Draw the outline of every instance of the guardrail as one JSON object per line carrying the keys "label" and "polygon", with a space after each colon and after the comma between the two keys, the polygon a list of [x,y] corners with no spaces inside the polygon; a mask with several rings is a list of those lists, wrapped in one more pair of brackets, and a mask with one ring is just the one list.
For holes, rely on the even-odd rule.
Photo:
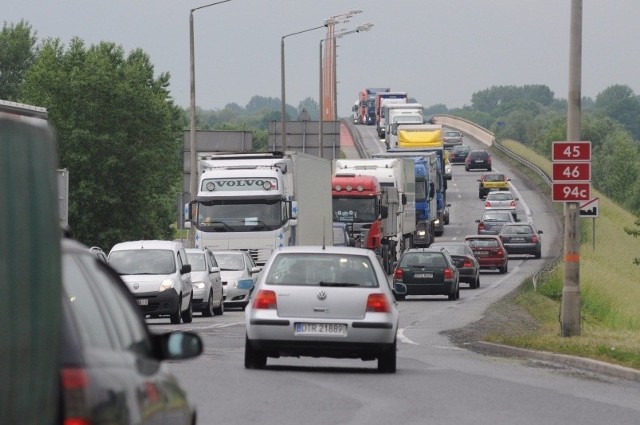
{"label": "guardrail", "polygon": [[492,146],[495,141],[494,133],[468,120],[461,118],[445,114],[438,115],[434,115],[433,117],[436,123],[439,124],[456,129],[476,139],[487,146]]}

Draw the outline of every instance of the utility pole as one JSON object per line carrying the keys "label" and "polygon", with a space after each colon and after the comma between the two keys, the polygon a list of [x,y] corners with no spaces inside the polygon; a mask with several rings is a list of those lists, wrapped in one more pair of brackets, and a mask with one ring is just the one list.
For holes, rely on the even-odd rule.
{"label": "utility pole", "polygon": [[[579,336],[581,332],[581,299],[579,274],[580,268],[580,218],[579,214],[580,208],[580,202],[566,202],[564,212],[565,217],[564,230],[564,279],[561,309],[561,337]],[[582,0],[572,0],[571,5],[569,74],[568,108],[567,115],[567,141],[579,141],[581,137],[581,64],[582,42]]]}

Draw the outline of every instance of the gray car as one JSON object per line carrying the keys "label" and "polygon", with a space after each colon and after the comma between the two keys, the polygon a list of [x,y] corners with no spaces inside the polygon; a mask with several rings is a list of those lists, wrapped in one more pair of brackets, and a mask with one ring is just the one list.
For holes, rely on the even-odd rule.
{"label": "gray car", "polygon": [[508,254],[527,254],[532,255],[537,259],[541,258],[541,246],[542,248],[541,238],[542,230],[537,230],[533,223],[511,223],[503,225],[499,235]]}
{"label": "gray car", "polygon": [[247,251],[235,250],[221,250],[212,252],[220,268],[221,278],[223,287],[224,307],[238,307],[244,309],[248,303],[251,290],[240,288],[238,285],[240,279],[249,279],[255,282],[262,268],[258,266],[257,267],[253,259]]}
{"label": "gray car", "polygon": [[398,328],[399,314],[391,287],[384,271],[373,251],[359,248],[326,246],[283,247],[273,253],[256,284],[250,305],[245,309],[246,340],[245,345],[245,367],[251,369],[265,368],[268,357],[301,356],[377,360],[378,372],[391,373],[396,372],[396,333]]}
{"label": "gray car", "polygon": [[220,269],[212,253],[208,249],[188,248],[186,251],[189,262],[191,265],[191,278],[193,286],[193,310],[202,312],[203,316],[210,317],[214,315],[222,315],[224,312],[224,306],[223,287],[221,278]]}

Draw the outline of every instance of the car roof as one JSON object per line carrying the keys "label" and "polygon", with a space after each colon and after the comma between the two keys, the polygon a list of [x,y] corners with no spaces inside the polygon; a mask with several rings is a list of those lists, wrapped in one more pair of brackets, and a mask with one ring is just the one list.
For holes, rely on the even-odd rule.
{"label": "car roof", "polygon": [[181,242],[164,240],[140,240],[136,241],[132,241],[122,242],[115,245],[111,250],[111,252],[119,250],[146,249],[171,249],[171,250],[183,248],[184,247]]}
{"label": "car roof", "polygon": [[434,253],[438,253],[442,252],[442,248],[433,248],[429,247],[431,248],[411,248],[405,251],[405,253],[414,253],[419,252]]}
{"label": "car roof", "polygon": [[332,254],[356,255],[369,256],[374,255],[371,250],[360,248],[340,246],[330,246],[332,245],[322,246],[308,245],[306,246],[291,246],[279,248],[275,253],[277,254],[284,253],[310,253],[325,254],[323,253]]}
{"label": "car roof", "polygon": [[470,239],[496,239],[500,240],[500,237],[497,235],[493,235],[484,234],[480,235],[469,235],[465,236],[465,240]]}
{"label": "car roof", "polygon": [[185,252],[190,253],[204,253],[205,251],[204,249],[198,248],[185,248]]}

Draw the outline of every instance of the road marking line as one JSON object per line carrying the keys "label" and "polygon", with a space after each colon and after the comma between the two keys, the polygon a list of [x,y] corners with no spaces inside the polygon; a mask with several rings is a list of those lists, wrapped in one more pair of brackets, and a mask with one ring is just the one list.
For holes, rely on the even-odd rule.
{"label": "road marking line", "polygon": [[404,335],[404,328],[399,328],[397,334],[397,338],[402,342],[409,344],[415,345],[419,345],[419,344],[413,341]]}

